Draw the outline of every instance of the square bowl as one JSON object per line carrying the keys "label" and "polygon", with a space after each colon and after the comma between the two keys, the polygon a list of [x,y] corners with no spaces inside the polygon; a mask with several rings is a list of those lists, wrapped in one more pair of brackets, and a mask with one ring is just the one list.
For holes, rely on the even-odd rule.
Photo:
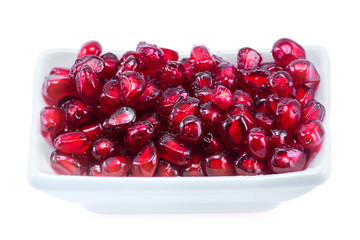
{"label": "square bowl", "polygon": [[[331,162],[330,147],[331,141],[329,125],[330,95],[330,61],[327,51],[319,46],[305,46],[307,57],[316,67],[321,77],[321,81],[315,97],[320,102],[325,106],[327,113],[323,122],[326,133],[322,148],[306,170],[290,173],[253,176],[201,177],[162,178],[158,177],[147,178],[137,177],[107,177],[67,176],[55,174],[50,165],[49,158],[52,150],[42,137],[39,131],[39,112],[45,105],[41,95],[41,88],[44,78],[53,66],[66,67],[71,67],[76,57],[77,51],[66,49],[53,49],[43,52],[38,58],[36,63],[33,90],[33,113],[30,140],[28,168],[28,180],[32,186],[49,194],[64,200],[79,203],[92,212],[114,213],[157,212],[224,212],[259,211],[274,208],[281,202],[298,197],[310,191],[327,180],[331,170]],[[213,52],[234,64],[236,61],[237,51]],[[262,54],[264,62],[273,60],[270,50],[262,50]],[[180,54],[180,59],[189,55],[189,53]],[[113,52],[120,57],[123,52]]]}

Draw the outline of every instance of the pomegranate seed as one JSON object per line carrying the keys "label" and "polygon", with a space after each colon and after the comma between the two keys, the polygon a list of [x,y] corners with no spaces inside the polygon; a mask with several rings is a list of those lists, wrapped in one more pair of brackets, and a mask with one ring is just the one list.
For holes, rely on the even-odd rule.
{"label": "pomegranate seed", "polygon": [[268,110],[265,105],[266,99],[267,98],[260,98],[256,97],[258,98],[254,98],[255,103],[255,107],[253,111],[254,112],[262,112],[269,115],[272,115],[272,113],[268,111]]}
{"label": "pomegranate seed", "polygon": [[163,64],[164,62],[164,54],[162,50],[155,45],[148,44],[144,42],[141,42],[137,45],[136,52],[144,66],[144,70],[143,72],[144,74],[149,76],[153,76]]}
{"label": "pomegranate seed", "polygon": [[131,169],[134,176],[143,177],[152,177],[154,174],[157,167],[159,161],[159,157],[154,143],[151,141],[140,150],[140,151],[135,157],[133,161],[132,169]]}
{"label": "pomegranate seed", "polygon": [[253,109],[254,107],[254,102],[250,94],[240,89],[234,92],[234,103],[237,104],[242,104],[246,106],[250,109]]}
{"label": "pomegranate seed", "polygon": [[325,107],[320,103],[314,99],[312,99],[306,103],[302,110],[301,121],[302,122],[304,122],[310,120],[319,120],[322,122],[325,116]]}
{"label": "pomegranate seed", "polygon": [[212,55],[212,56],[215,62],[216,66],[217,66],[222,63],[231,63],[225,60],[221,57],[217,55],[213,54]]}
{"label": "pomegranate seed", "polygon": [[146,86],[146,83],[144,79],[139,73],[132,71],[127,71],[122,74],[121,74],[119,78],[120,88],[120,100],[125,104],[130,104],[137,100],[142,94],[145,90]]}
{"label": "pomegranate seed", "polygon": [[201,149],[203,149],[204,154],[209,155],[224,151],[226,150],[226,147],[219,137],[217,136],[213,133],[207,133],[204,137],[201,143]]}
{"label": "pomegranate seed", "polygon": [[186,98],[187,94],[184,88],[180,87],[175,87],[177,88],[167,88],[162,94],[158,100],[156,104],[156,111],[159,115],[165,119],[167,119],[169,116],[175,104],[179,102],[181,100]]}
{"label": "pomegranate seed", "polygon": [[178,61],[179,57],[178,53],[175,51],[170,49],[164,48],[159,48],[163,51],[164,55],[164,60],[165,62],[170,61]]}
{"label": "pomegranate seed", "polygon": [[204,88],[199,90],[195,93],[195,95],[200,101],[202,103],[212,102],[213,89]]}
{"label": "pomegranate seed", "polygon": [[102,124],[103,130],[106,132],[121,134],[126,132],[127,129],[131,126],[132,126],[136,119],[136,113],[132,108],[128,107],[120,107],[120,108],[104,120]]}
{"label": "pomegranate seed", "polygon": [[245,141],[246,134],[248,127],[246,123],[244,118],[240,115],[235,115],[227,118],[222,124],[220,128],[220,134],[219,134],[221,138],[227,147],[228,147],[233,151],[238,152],[242,152],[245,144],[244,139]]}
{"label": "pomegranate seed", "polygon": [[182,119],[179,126],[179,138],[185,142],[191,144],[197,144],[202,138],[204,134],[203,125],[202,121],[197,117],[193,115],[189,115]]}
{"label": "pomegranate seed", "polygon": [[238,51],[237,58],[237,65],[239,69],[252,69],[258,66],[262,63],[262,58],[260,54],[255,50],[251,48],[245,47],[246,48],[242,48]]}
{"label": "pomegranate seed", "polygon": [[275,42],[272,49],[272,54],[277,64],[281,66],[285,66],[289,64],[291,62],[298,59],[305,59],[306,57],[305,51],[301,45],[290,39],[284,38],[282,38]]}
{"label": "pomegranate seed", "polygon": [[116,150],[116,154],[114,155],[123,155],[127,154],[127,150],[124,145],[121,141],[117,140]]}
{"label": "pomegranate seed", "polygon": [[315,119],[302,123],[299,127],[298,134],[298,138],[303,147],[307,149],[314,149],[318,147],[321,144],[325,134],[325,131],[321,121]]}
{"label": "pomegranate seed", "polygon": [[66,119],[66,124],[65,131],[70,131],[75,129],[81,124],[90,119],[93,111],[93,109],[91,105],[87,103],[82,100],[74,99],[70,99],[66,101],[61,105],[61,109],[64,111]]}
{"label": "pomegranate seed", "polygon": [[154,175],[154,176],[161,177],[175,177],[180,176],[180,171],[178,166],[165,160],[161,160],[163,159],[159,160],[158,166]]}
{"label": "pomegranate seed", "polygon": [[268,62],[261,64],[259,67],[260,69],[264,69],[268,70],[272,73],[273,73],[284,70],[283,68],[278,65],[274,62]]}
{"label": "pomegranate seed", "polygon": [[305,84],[311,88],[312,88],[315,92],[320,82],[320,76],[314,65],[309,61],[305,59],[300,59],[290,62],[286,67],[286,71],[292,76],[294,84]]}
{"label": "pomegranate seed", "polygon": [[98,78],[102,77],[105,71],[105,64],[103,60],[99,57],[95,55],[85,55],[84,57],[78,58],[70,69],[69,75],[71,79],[75,79],[75,78],[77,74],[84,65],[89,65],[94,71]]}
{"label": "pomegranate seed", "polygon": [[206,71],[215,72],[216,68],[216,64],[209,51],[205,46],[195,46],[191,51],[190,57],[194,60],[194,65],[197,72]]}
{"label": "pomegranate seed", "polygon": [[100,108],[108,114],[112,113],[121,106],[120,93],[120,84],[118,80],[114,79],[112,79],[104,84],[99,100]]}
{"label": "pomegranate seed", "polygon": [[183,86],[187,89],[190,88],[190,84],[192,83],[193,77],[196,72],[195,70],[194,59],[187,58],[183,58],[180,62],[182,63],[185,69],[185,73],[186,77],[184,80]]}
{"label": "pomegranate seed", "polygon": [[199,106],[200,101],[198,99],[191,97],[185,97],[187,98],[181,100],[175,104],[172,111],[171,112],[168,120],[170,128],[174,130],[178,128],[181,121],[181,120],[187,116],[192,115],[196,115],[198,114]]}
{"label": "pomegranate seed", "polygon": [[111,53],[106,53],[99,57],[103,59],[104,63],[104,70],[103,77],[107,79],[111,79],[116,73],[118,70],[119,64],[120,64],[119,60],[115,54]]}
{"label": "pomegranate seed", "polygon": [[48,105],[57,105],[60,99],[64,97],[73,95],[77,93],[76,87],[74,82],[70,80],[70,77],[65,75],[50,75],[46,77],[42,87],[42,94],[43,98]]}
{"label": "pomegranate seed", "polygon": [[198,153],[194,153],[190,155],[190,160],[187,164],[180,168],[180,170],[181,176],[188,177],[195,177],[204,176],[204,173],[202,169],[202,163],[204,160],[202,156]]}
{"label": "pomegranate seed", "polygon": [[217,67],[215,82],[216,84],[220,84],[226,87],[233,92],[234,91],[237,89],[238,82],[238,78],[237,69],[232,64],[224,62],[225,63],[220,63]]}
{"label": "pomegranate seed", "polygon": [[85,133],[79,131],[75,131],[73,132],[63,133],[58,135],[54,140],[54,146],[56,149],[65,153],[76,154],[81,153],[87,150],[90,144],[90,143]]}
{"label": "pomegranate seed", "polygon": [[270,114],[270,115],[274,116],[276,112],[277,106],[280,100],[280,97],[275,93],[273,94],[268,95],[265,101],[264,105],[267,110]]}
{"label": "pomegranate seed", "polygon": [[290,137],[287,132],[287,131],[279,129],[272,129],[271,131],[270,129],[270,134],[268,137],[268,141],[270,148],[274,148],[279,147],[290,145],[291,141]]}
{"label": "pomegranate seed", "polygon": [[153,124],[149,121],[138,121],[140,122],[136,122],[130,127],[129,127],[125,135],[124,136],[124,143],[127,149],[132,152],[136,152],[140,150],[154,135],[155,130]]}
{"label": "pomegranate seed", "polygon": [[102,176],[102,173],[101,164],[91,164],[93,165],[89,166],[87,173],[88,176]]}
{"label": "pomegranate seed", "polygon": [[203,104],[200,107],[199,111],[199,115],[201,119],[208,128],[213,129],[220,125],[220,124],[223,120],[223,116],[220,108],[219,108],[214,104],[210,102]]}
{"label": "pomegranate seed", "polygon": [[49,75],[62,75],[69,76],[70,69],[68,68],[59,67],[55,67],[51,69],[49,73]]}
{"label": "pomegranate seed", "polygon": [[79,71],[77,75],[76,76],[76,86],[79,94],[81,98],[85,101],[89,103],[96,103],[99,99],[102,87],[93,69],[88,65],[84,65]]}
{"label": "pomegranate seed", "polygon": [[191,91],[194,95],[195,94],[200,90],[206,88],[213,88],[213,84],[214,85],[212,76],[210,72],[197,72],[193,77],[193,79],[191,85]]}
{"label": "pomegranate seed", "polygon": [[238,104],[231,107],[226,110],[226,117],[228,117],[236,115],[241,115],[244,119],[245,122],[249,129],[257,126],[257,123],[252,114],[247,108],[246,106],[241,104]]}
{"label": "pomegranate seed", "polygon": [[269,80],[270,90],[281,97],[291,97],[293,92],[293,81],[291,75],[285,71],[280,71],[273,73],[269,78]]}
{"label": "pomegranate seed", "polygon": [[177,165],[180,166],[186,165],[189,161],[190,155],[190,147],[186,146],[184,143],[177,139],[174,135],[167,133],[160,137],[160,138],[157,144],[157,148],[159,156],[159,157],[163,158],[168,161]]}
{"label": "pomegranate seed", "polygon": [[314,98],[314,93],[313,89],[309,87],[304,84],[298,84],[294,86],[294,98],[298,100],[302,107],[310,100]]}
{"label": "pomegranate seed", "polygon": [[93,142],[91,150],[91,153],[95,159],[99,162],[115,155],[116,151],[116,143],[114,140],[107,138],[101,138]]}
{"label": "pomegranate seed", "polygon": [[241,76],[239,79],[239,84],[241,88],[253,95],[258,95],[261,97],[265,97],[270,93],[269,84],[269,78],[271,74],[272,73],[268,70],[262,69],[255,69],[251,70],[241,71]]}
{"label": "pomegranate seed", "polygon": [[50,107],[48,106],[42,109],[40,113],[40,126],[41,130],[45,133],[48,133],[54,135],[58,134],[64,130],[65,126],[65,117],[64,113],[60,108],[53,106]]}
{"label": "pomegranate seed", "polygon": [[139,59],[139,55],[134,51],[128,51],[126,52],[122,55],[122,56],[119,61],[120,65],[122,65],[125,61],[127,59],[132,56],[132,57],[136,57],[134,58]]}
{"label": "pomegranate seed", "polygon": [[275,126],[275,119],[265,113],[261,112],[257,112],[254,114],[254,118],[259,126],[267,132],[271,131]]}
{"label": "pomegranate seed", "polygon": [[235,172],[233,166],[234,159],[228,154],[224,152],[222,152],[209,156],[204,159],[203,168],[207,176],[230,176],[235,175]]}
{"label": "pomegranate seed", "polygon": [[285,130],[291,135],[296,131],[300,121],[301,113],[301,106],[299,102],[297,100],[289,98],[282,98],[279,102],[277,106],[275,117],[276,125],[277,128]]}
{"label": "pomegranate seed", "polygon": [[234,163],[234,167],[237,174],[238,175],[248,176],[259,175],[269,174],[270,172],[267,166],[263,161],[259,160],[256,159],[250,156],[246,153],[244,153],[237,158]]}
{"label": "pomegranate seed", "polygon": [[100,43],[96,41],[89,41],[82,45],[77,56],[77,58],[80,58],[86,55],[95,55],[100,56],[100,55],[102,51],[102,47]]}
{"label": "pomegranate seed", "polygon": [[223,110],[228,108],[234,104],[234,97],[230,90],[224,86],[220,85],[218,85],[214,90],[212,97],[213,101],[219,108]]}
{"label": "pomegranate seed", "polygon": [[113,156],[103,161],[101,166],[102,172],[102,176],[117,177],[125,177],[130,168],[130,164],[131,160],[128,156]]}
{"label": "pomegranate seed", "polygon": [[143,70],[143,66],[142,66],[138,57],[135,57],[138,55],[130,55],[119,65],[118,70],[116,74],[116,77],[119,78],[121,74],[122,74],[127,71],[131,71],[140,72]]}
{"label": "pomegranate seed", "polygon": [[84,126],[80,128],[80,131],[84,132],[87,136],[90,141],[94,141],[93,140],[98,138],[102,135],[103,131],[101,124],[102,123],[97,122],[95,123],[87,124]]}
{"label": "pomegranate seed", "polygon": [[64,153],[58,150],[54,150],[56,151],[53,151],[50,157],[50,164],[52,168],[57,174],[66,175],[82,175],[86,174],[87,166],[81,163],[78,158],[66,153]]}
{"label": "pomegranate seed", "polygon": [[270,148],[265,134],[265,131],[259,128],[252,128],[248,133],[246,138],[247,146],[248,149],[250,154],[255,158],[259,160],[265,159],[269,156],[270,152]]}
{"label": "pomegranate seed", "polygon": [[159,115],[155,112],[152,112],[145,114],[140,117],[139,120],[140,121],[149,121],[153,124],[154,130],[154,135],[159,135],[156,133],[159,133],[162,126],[162,120]]}
{"label": "pomegranate seed", "polygon": [[186,70],[182,64],[181,62],[171,61],[167,61],[162,67],[160,71],[160,80],[162,88],[175,87],[183,84],[184,79],[186,76]]}
{"label": "pomegranate seed", "polygon": [[269,158],[269,161],[268,159],[270,169],[275,173],[283,173],[294,172],[302,170],[304,168],[307,158],[306,154],[302,151],[296,148],[280,147],[279,148],[275,148],[272,154]]}
{"label": "pomegranate seed", "polygon": [[144,110],[149,108],[155,104],[161,93],[161,90],[156,81],[149,81],[146,84],[146,86],[145,90],[139,98],[135,101],[133,105],[135,110]]}

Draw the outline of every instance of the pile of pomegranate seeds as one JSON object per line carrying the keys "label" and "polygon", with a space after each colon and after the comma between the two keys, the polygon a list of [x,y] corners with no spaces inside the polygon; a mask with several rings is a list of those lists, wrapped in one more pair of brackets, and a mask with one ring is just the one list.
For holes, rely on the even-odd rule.
{"label": "pile of pomegranate seeds", "polygon": [[45,79],[42,89],[42,95],[47,105],[40,112],[40,132],[55,149],[50,156],[50,164],[56,173],[65,175],[161,177],[166,176],[223,176],[272,174],[293,172],[303,170],[311,158],[321,147],[324,137],[324,128],[322,124],[325,114],[325,107],[313,98],[321,78],[314,65],[306,59],[304,48],[292,40],[283,38],[277,41],[272,48],[273,62],[264,62],[260,53],[250,48],[243,48],[238,51],[236,66],[213,54],[204,46],[194,46],[189,57],[180,60],[176,51],[141,42],[137,46],[135,51],[129,51],[120,56],[110,53],[102,54],[102,46],[97,41],[88,41],[80,49],[72,68],[54,67]]}

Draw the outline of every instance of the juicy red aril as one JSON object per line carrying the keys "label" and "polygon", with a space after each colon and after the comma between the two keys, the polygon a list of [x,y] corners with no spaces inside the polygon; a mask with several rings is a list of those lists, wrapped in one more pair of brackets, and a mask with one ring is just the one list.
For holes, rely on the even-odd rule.
{"label": "juicy red aril", "polygon": [[304,84],[298,84],[294,86],[294,98],[298,100],[302,107],[309,101],[314,98],[314,91],[313,89],[309,87]]}
{"label": "juicy red aril", "polygon": [[131,166],[130,165],[131,159],[127,156],[113,156],[103,161],[101,166],[102,172],[102,176],[117,177],[125,177]]}
{"label": "juicy red aril", "polygon": [[242,104],[246,106],[250,109],[253,109],[254,105],[254,102],[250,94],[240,89],[239,89],[235,91],[233,95],[234,95],[234,103],[237,104]]}
{"label": "juicy red aril", "polygon": [[262,129],[258,128],[253,128],[248,132],[246,140],[248,149],[250,154],[255,158],[260,160],[265,159],[269,156],[270,152],[270,148],[265,133]]}
{"label": "juicy red aril", "polygon": [[138,59],[139,59],[139,55],[134,51],[128,51],[126,52],[125,52],[119,60],[120,65],[121,65],[130,57],[134,57]]}
{"label": "juicy red aril", "polygon": [[120,64],[119,60],[115,54],[111,53],[107,53],[100,56],[103,59],[104,63],[104,70],[103,77],[107,79],[111,79],[116,73],[118,70],[119,64]]}
{"label": "juicy red aril", "polygon": [[45,79],[45,80],[42,87],[42,94],[43,98],[47,104],[52,105],[57,105],[60,99],[64,97],[76,94],[77,92],[75,84],[73,81],[71,81],[70,77],[65,75],[48,75]]}
{"label": "juicy red aril", "polygon": [[166,119],[168,118],[173,108],[173,106],[181,100],[185,98],[186,98],[187,94],[184,88],[180,87],[175,87],[177,88],[169,88],[164,91],[161,95],[157,101],[156,106],[156,112],[162,117]]}
{"label": "juicy red aril", "polygon": [[237,89],[238,81],[238,76],[237,71],[238,71],[232,64],[224,62],[225,63],[220,63],[217,67],[215,82],[216,84],[220,84],[228,88],[229,90],[234,91]]}
{"label": "juicy red aril", "polygon": [[118,80],[114,79],[112,79],[104,84],[99,100],[100,108],[107,113],[112,113],[121,106],[120,93],[120,84]]}
{"label": "juicy red aril", "polygon": [[163,88],[174,87],[181,85],[182,85],[186,74],[184,66],[180,62],[172,61],[167,61],[162,67],[160,71],[160,81],[161,85]]}
{"label": "juicy red aril", "polygon": [[185,165],[180,168],[181,175],[185,177],[195,177],[204,176],[204,173],[202,169],[202,163],[204,160],[202,156],[198,153],[192,153],[189,162]]}
{"label": "juicy red aril", "polygon": [[300,59],[290,62],[286,67],[286,71],[292,76],[294,84],[305,84],[310,87],[311,87],[315,92],[320,82],[320,76],[314,65],[309,61],[305,59]]}
{"label": "juicy red aril", "polygon": [[270,129],[270,134],[268,137],[268,141],[270,148],[274,148],[283,146],[290,145],[291,141],[290,137],[287,132],[287,131],[279,129],[272,129],[271,131]]}
{"label": "juicy red aril", "polygon": [[145,90],[142,94],[133,104],[134,109],[137,110],[144,110],[154,105],[161,93],[161,90],[156,81],[148,81],[146,84]]}
{"label": "juicy red aril", "polygon": [[194,62],[195,68],[197,72],[206,71],[214,72],[216,69],[216,65],[215,61],[209,51],[205,46],[195,46],[191,51],[190,57],[194,60]]}
{"label": "juicy red aril", "polygon": [[258,66],[262,63],[262,58],[260,54],[255,50],[251,48],[245,47],[247,48],[242,48],[238,51],[237,58],[237,65],[239,69],[252,69]]}
{"label": "juicy red aril", "polygon": [[165,63],[167,61],[177,61],[179,60],[179,56],[177,52],[173,50],[165,48],[159,48],[163,51],[164,55],[164,59]]}
{"label": "juicy red aril", "polygon": [[276,113],[277,106],[280,100],[280,97],[275,93],[273,94],[268,95],[265,101],[264,105],[265,107],[271,115],[275,115]]}
{"label": "juicy red aril", "polygon": [[277,106],[275,117],[276,125],[277,128],[285,130],[291,135],[296,131],[300,121],[301,113],[301,106],[299,102],[297,100],[289,98],[284,98],[279,101],[279,102]]}
{"label": "juicy red aril", "polygon": [[131,170],[134,176],[145,177],[152,177],[154,174],[158,164],[159,160],[159,159],[155,145],[153,142],[150,142],[146,145],[145,145],[135,157],[133,161]]}
{"label": "juicy red aril", "polygon": [[102,173],[101,164],[90,164],[90,165],[87,171],[87,175],[90,176],[102,176]]}
{"label": "juicy red aril", "polygon": [[239,104],[237,104],[231,107],[226,110],[226,117],[228,117],[236,115],[240,115],[243,117],[246,124],[249,129],[254,127],[257,126],[256,120],[254,118],[251,112],[245,105]]}
{"label": "juicy red aril", "polygon": [[187,164],[189,160],[190,154],[190,147],[186,146],[183,142],[177,139],[174,135],[167,133],[160,137],[160,138],[157,143],[157,148],[159,156],[160,157],[166,160],[179,166],[182,166]]}
{"label": "juicy red aril", "polygon": [[163,64],[164,62],[164,54],[162,50],[155,45],[148,44],[144,42],[141,42],[137,45],[136,52],[144,66],[144,68],[143,73],[146,75],[153,76]]}
{"label": "juicy red aril", "polygon": [[271,74],[272,73],[268,70],[262,69],[255,69],[251,70],[246,70],[239,72],[241,73],[241,77],[239,79],[239,84],[241,88],[255,96],[256,95],[258,95],[262,97],[266,97],[269,93],[270,92],[269,85],[269,78]]}
{"label": "juicy red aril", "polygon": [[220,85],[219,85],[214,89],[212,97],[213,101],[219,108],[223,110],[226,109],[234,104],[234,97],[230,90],[224,86]]}
{"label": "juicy red aril", "polygon": [[304,148],[309,149],[316,149],[321,143],[324,137],[325,133],[325,131],[321,121],[314,119],[316,120],[311,120],[303,123],[299,126],[299,130],[297,131],[298,135],[298,137],[297,137]]}
{"label": "juicy red aril", "polygon": [[162,120],[159,115],[155,112],[152,112],[145,114],[140,117],[139,120],[140,121],[150,121],[153,125],[155,134],[158,135],[157,134],[162,126]]}
{"label": "juicy red aril", "polygon": [[187,116],[192,115],[197,115],[200,101],[198,99],[191,97],[185,97],[187,98],[181,100],[175,104],[172,111],[171,112],[168,120],[170,128],[174,130],[178,129],[181,120]]}
{"label": "juicy red aril", "polygon": [[95,55],[100,56],[101,52],[102,52],[102,48],[101,44],[97,41],[89,41],[82,45],[77,56],[77,58],[80,58],[86,55]]}
{"label": "juicy red aril", "polygon": [[51,69],[49,73],[49,75],[62,75],[69,76],[69,73],[70,69],[68,68],[59,67],[55,67]]}
{"label": "juicy red aril", "polygon": [[136,113],[132,108],[128,107],[120,107],[120,108],[104,120],[102,124],[103,130],[106,132],[110,132],[120,134],[125,133],[128,128],[135,122],[136,118]]}
{"label": "juicy red aril", "polygon": [[193,78],[193,76],[196,72],[195,70],[194,59],[188,58],[183,58],[180,62],[182,63],[185,69],[186,79],[185,77],[184,87],[188,89],[189,88]]}
{"label": "juicy red aril", "polygon": [[80,128],[80,131],[84,132],[87,136],[90,141],[94,141],[92,140],[96,139],[102,135],[103,131],[101,124],[102,123],[97,122],[95,123],[93,123],[85,125]]}
{"label": "juicy red aril", "polygon": [[306,153],[296,148],[283,147],[279,147],[274,149],[272,154],[269,158],[268,163],[271,170],[275,173],[285,173],[299,171],[303,169],[305,165],[307,158]]}
{"label": "juicy red aril", "polygon": [[107,138],[101,138],[93,142],[91,150],[91,153],[93,156],[97,161],[101,161],[106,159],[115,155],[116,151],[116,143],[114,140]]}
{"label": "juicy red aril", "polygon": [[234,159],[228,154],[224,152],[222,152],[206,157],[204,160],[203,164],[203,168],[207,176],[230,176],[235,175],[235,172],[233,166]]}
{"label": "juicy red aril", "polygon": [[268,70],[273,73],[275,73],[275,72],[284,70],[283,68],[278,65],[274,62],[267,62],[262,64],[258,67],[261,69],[265,69]]}
{"label": "juicy red aril", "polygon": [[248,127],[244,119],[241,115],[233,115],[235,116],[231,116],[224,121],[221,125],[219,134],[221,138],[226,145],[228,147],[233,151],[238,152],[242,152],[243,148],[245,144],[244,139],[245,141],[246,134]]}
{"label": "juicy red aril", "polygon": [[197,72],[193,77],[193,79],[191,85],[191,89],[192,93],[196,94],[199,90],[206,88],[212,88],[214,84],[213,79],[213,78],[210,72]]}
{"label": "juicy red aril", "polygon": [[254,114],[254,118],[259,126],[267,132],[271,131],[275,126],[275,119],[265,113],[261,112],[257,112]]}
{"label": "juicy red aril", "polygon": [[179,138],[185,142],[192,144],[196,144],[200,141],[204,134],[203,125],[202,121],[197,117],[193,115],[190,115],[182,119],[179,125]]}
{"label": "juicy red aril", "polygon": [[125,104],[130,104],[136,101],[142,94],[145,90],[146,86],[146,83],[144,79],[139,73],[132,71],[127,71],[125,72],[119,76],[120,90],[120,100]]}
{"label": "juicy red aril", "polygon": [[89,103],[95,103],[98,101],[101,91],[102,87],[93,69],[88,65],[84,65],[79,71],[76,76],[76,86],[79,94],[81,98],[85,101]]}
{"label": "juicy red aril", "polygon": [[220,125],[220,124],[223,120],[223,113],[222,113],[220,108],[219,108],[214,104],[210,102],[200,105],[199,114],[200,117],[206,126],[211,129],[216,127]]}
{"label": "juicy red aril", "polygon": [[156,171],[154,174],[154,176],[161,177],[176,177],[180,175],[180,171],[179,166],[176,165],[165,160],[160,159]]}
{"label": "juicy red aril", "polygon": [[66,125],[65,130],[67,131],[76,129],[79,125],[85,122],[90,119],[93,111],[93,109],[91,105],[87,103],[82,100],[74,99],[70,99],[66,101],[61,105],[61,109],[64,111],[66,119]]}
{"label": "juicy red aril", "polygon": [[64,113],[60,108],[53,106],[47,106],[42,109],[40,113],[40,126],[41,130],[47,133],[55,135],[61,132],[65,127],[65,117]]}
{"label": "juicy red aril", "polygon": [[131,55],[132,56],[129,56],[119,65],[118,70],[116,74],[116,77],[118,77],[123,73],[127,71],[134,71],[139,72],[143,70],[143,66],[141,64],[139,59],[135,56]]}
{"label": "juicy red aril", "polygon": [[129,151],[136,152],[140,150],[154,135],[155,130],[153,124],[149,121],[138,121],[140,122],[136,122],[130,127],[129,127],[125,135],[124,136],[124,143],[126,147]]}
{"label": "juicy red aril", "polygon": [[82,132],[78,131],[74,131],[74,132],[63,133],[58,135],[54,140],[54,147],[58,150],[62,152],[73,154],[76,154],[81,153],[87,150],[90,144],[90,143],[86,135]]}
{"label": "juicy red aril", "polygon": [[50,157],[50,164],[52,168],[57,174],[66,175],[82,175],[86,174],[87,166],[81,163],[78,158],[70,154],[64,153],[58,150],[54,150],[56,151],[53,151]]}
{"label": "juicy red aril", "polygon": [[314,99],[312,99],[306,103],[302,110],[301,121],[302,122],[304,122],[310,120],[318,120],[323,121],[323,120],[325,116],[325,107],[320,103]]}
{"label": "juicy red aril", "polygon": [[257,175],[261,175],[270,173],[269,169],[264,161],[258,160],[250,156],[246,153],[244,153],[237,158],[234,163],[234,167],[237,175],[248,176]]}
{"label": "juicy red aril", "polygon": [[280,71],[273,73],[269,78],[269,82],[270,90],[281,97],[292,97],[293,89],[293,82],[292,78],[288,72],[284,71]]}
{"label": "juicy red aril", "polygon": [[195,95],[200,101],[202,103],[212,102],[212,99],[213,89],[203,88],[205,89],[201,89],[196,92]]}
{"label": "juicy red aril", "polygon": [[213,133],[207,133],[204,137],[201,143],[201,149],[203,149],[204,154],[209,155],[224,151],[226,150],[226,147],[219,137],[217,136]]}
{"label": "juicy red aril", "polygon": [[272,54],[277,64],[281,66],[285,66],[289,64],[291,62],[298,59],[305,59],[306,57],[305,51],[302,46],[301,46],[293,40],[285,38],[282,38],[275,42],[272,49]]}
{"label": "juicy red aril", "polygon": [[70,69],[69,75],[71,79],[75,79],[75,78],[77,74],[84,65],[88,65],[93,69],[97,76],[98,77],[102,77],[103,73],[104,75],[105,68],[105,64],[103,60],[99,57],[95,55],[85,55],[84,57],[78,58]]}

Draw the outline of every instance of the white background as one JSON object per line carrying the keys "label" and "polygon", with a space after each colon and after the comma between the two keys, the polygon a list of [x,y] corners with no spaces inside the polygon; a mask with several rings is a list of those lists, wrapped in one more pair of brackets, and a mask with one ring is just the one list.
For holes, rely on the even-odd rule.
{"label": "white background", "polygon": [[[360,191],[359,182],[360,161],[359,130],[360,112],[359,107],[360,67],[358,58],[360,42],[360,15],[354,1],[251,1],[188,1],[109,1],[103,0],[99,1],[38,1],[0,1],[0,96],[1,100],[0,163],[0,234],[2,239],[180,239],[328,239],[359,239]],[[271,48],[273,42],[282,37],[289,37],[303,45],[316,44],[324,46],[329,52],[331,59],[332,97],[331,121],[332,141],[332,174],[327,182],[306,195],[281,204],[275,209],[265,212],[221,214],[106,215],[89,213],[82,206],[57,199],[30,187],[26,178],[28,144],[30,127],[33,67],[37,56],[44,50],[50,48],[78,48],[85,42],[92,39],[100,41],[105,50],[134,50],[139,40],[182,51],[189,51],[194,44],[205,44],[212,50],[232,50],[247,46],[257,49]]]}

